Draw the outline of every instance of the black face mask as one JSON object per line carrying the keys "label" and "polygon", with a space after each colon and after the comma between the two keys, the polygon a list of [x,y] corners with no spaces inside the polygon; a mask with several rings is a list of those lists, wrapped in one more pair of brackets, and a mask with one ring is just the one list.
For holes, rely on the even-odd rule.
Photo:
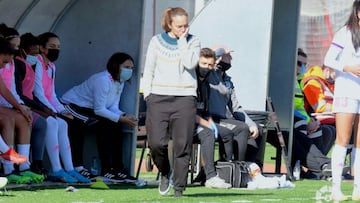
{"label": "black face mask", "polygon": [[53,62],[57,60],[58,59],[60,50],[58,49],[48,49],[48,54],[46,55],[49,60],[49,61]]}
{"label": "black face mask", "polygon": [[210,71],[208,67],[198,67],[198,72],[200,77],[202,78],[206,78],[208,75]]}
{"label": "black face mask", "polygon": [[231,68],[231,64],[223,62],[224,61],[220,61],[217,66],[218,68],[219,69],[224,72],[230,69]]}
{"label": "black face mask", "polygon": [[15,57],[16,56],[20,56],[20,50],[19,49],[15,49],[14,52]]}
{"label": "black face mask", "polygon": [[336,81],[332,78],[328,78],[327,80],[329,84],[334,84],[335,82]]}

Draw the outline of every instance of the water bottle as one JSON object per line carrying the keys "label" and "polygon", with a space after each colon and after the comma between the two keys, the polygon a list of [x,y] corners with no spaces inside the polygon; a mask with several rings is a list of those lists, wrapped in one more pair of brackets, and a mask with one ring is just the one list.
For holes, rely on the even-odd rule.
{"label": "water bottle", "polygon": [[301,170],[300,166],[301,168],[300,164],[300,160],[297,160],[294,167],[293,171],[293,175],[295,179],[295,180],[299,180],[300,178],[300,170]]}
{"label": "water bottle", "polygon": [[93,157],[92,162],[92,164],[90,170],[92,174],[93,175],[97,176],[100,175],[100,170],[99,159],[98,161],[97,157]]}

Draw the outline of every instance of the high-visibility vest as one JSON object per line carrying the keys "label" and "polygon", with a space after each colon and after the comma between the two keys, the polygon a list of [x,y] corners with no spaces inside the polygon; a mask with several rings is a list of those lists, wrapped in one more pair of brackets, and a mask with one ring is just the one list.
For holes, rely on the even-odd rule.
{"label": "high-visibility vest", "polygon": [[294,104],[295,116],[297,116],[297,113],[300,113],[301,117],[305,119],[308,123],[310,121],[310,117],[305,109],[304,96],[303,92],[302,91],[302,87],[301,78],[303,77],[298,77],[298,80],[295,81],[295,87]]}

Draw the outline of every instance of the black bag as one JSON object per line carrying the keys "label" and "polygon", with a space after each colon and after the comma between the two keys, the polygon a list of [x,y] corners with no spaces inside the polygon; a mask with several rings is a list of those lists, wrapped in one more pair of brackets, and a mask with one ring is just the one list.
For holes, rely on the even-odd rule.
{"label": "black bag", "polygon": [[229,161],[231,162],[223,161],[217,161],[215,165],[216,169],[217,172],[219,177],[225,180],[225,182],[230,184],[235,188],[246,188],[248,183],[250,179],[250,170],[248,164],[244,161]]}

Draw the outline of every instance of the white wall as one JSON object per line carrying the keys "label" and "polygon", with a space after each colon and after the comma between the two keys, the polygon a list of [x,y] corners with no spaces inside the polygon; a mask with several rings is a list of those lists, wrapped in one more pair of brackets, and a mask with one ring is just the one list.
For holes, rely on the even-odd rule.
{"label": "white wall", "polygon": [[273,1],[265,0],[260,0],[256,1],[250,0],[211,0],[193,19],[190,26],[190,32],[200,38],[202,47],[210,47],[216,44],[223,44],[228,46],[234,50],[233,55],[232,67],[229,71],[229,75],[231,75],[235,84],[236,92],[241,104],[245,109],[252,110],[265,110],[266,105],[267,86],[269,63],[272,19]]}

